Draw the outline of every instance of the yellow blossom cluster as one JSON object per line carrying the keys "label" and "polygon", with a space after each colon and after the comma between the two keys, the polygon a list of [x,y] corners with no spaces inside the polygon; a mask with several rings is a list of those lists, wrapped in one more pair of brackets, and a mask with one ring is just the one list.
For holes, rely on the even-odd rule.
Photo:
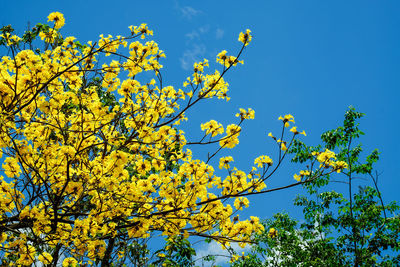
{"label": "yellow blossom cluster", "polygon": [[254,164],[257,164],[257,167],[264,167],[265,165],[272,166],[273,162],[273,160],[268,156],[263,155],[261,156],[260,156],[254,160]]}
{"label": "yellow blossom cluster", "polygon": [[272,238],[276,238],[278,235],[278,233],[276,229],[274,228],[270,228],[268,232],[268,237]]}
{"label": "yellow blossom cluster", "polygon": [[217,63],[218,63],[226,67],[235,66],[239,63],[243,64],[244,63],[242,60],[238,60],[238,58],[234,56],[231,56],[227,55],[227,51],[226,50],[222,50],[217,56],[217,60],[216,58]]}
{"label": "yellow blossom cluster", "polygon": [[235,124],[231,124],[227,126],[226,131],[227,136],[222,139],[221,140],[219,143],[221,147],[232,148],[234,148],[238,143],[239,145],[239,140],[238,138],[240,134],[241,130],[241,127]]}
{"label": "yellow blossom cluster", "polygon": [[249,200],[247,198],[243,197],[239,197],[235,199],[234,204],[235,208],[238,210],[242,210],[243,207],[248,207],[249,205]]}
{"label": "yellow blossom cluster", "polygon": [[221,169],[226,168],[224,169],[229,169],[230,167],[229,163],[234,161],[232,156],[226,156],[228,157],[224,157],[220,158],[219,164],[219,168]]}
{"label": "yellow blossom cluster", "polygon": [[[348,168],[348,164],[344,161],[336,160],[336,154],[328,149],[324,149],[326,150],[322,152],[315,151],[311,154],[319,164],[319,170],[323,171],[324,170],[328,170],[331,174],[331,172],[335,172],[339,173],[344,169]],[[313,179],[315,175],[316,171],[311,172],[310,170],[301,170],[298,174],[294,174],[294,179],[299,182],[307,180]],[[305,180],[302,178],[306,177],[306,179]]]}
{"label": "yellow blossom cluster", "polygon": [[302,135],[306,136],[306,134],[304,130],[301,132],[298,131],[296,126],[294,126],[289,130],[292,132],[296,135],[298,134],[302,134]]}
{"label": "yellow blossom cluster", "polygon": [[5,34],[0,34],[0,37],[4,39],[5,40],[7,45],[9,46],[13,45],[18,44],[18,42],[23,38],[20,38],[20,37],[16,35],[12,35],[9,33],[3,33]]}
{"label": "yellow blossom cluster", "polygon": [[319,168],[331,168],[338,173],[339,173],[344,169],[348,167],[348,164],[344,161],[338,161],[336,160],[336,156],[334,152],[327,149],[323,152],[316,152],[316,151],[311,154],[316,157],[317,160],[320,164]]}
{"label": "yellow blossom cluster", "polygon": [[234,116],[239,117],[240,117],[241,120],[250,119],[254,119],[255,115],[255,111],[254,110],[250,108],[246,111],[245,109],[240,108],[240,113],[238,113]]}
{"label": "yellow blossom cluster", "polygon": [[238,40],[244,44],[246,46],[250,43],[252,39],[252,35],[249,33],[251,32],[248,28],[245,33],[240,33],[239,38]]}
{"label": "yellow blossom cluster", "polygon": [[209,98],[213,98],[211,97],[217,96],[218,99],[226,99],[228,102],[230,99],[227,95],[228,89],[228,85],[221,76],[220,72],[216,70],[214,74],[208,74],[203,76],[201,75],[196,75],[195,82],[195,84],[199,84],[203,83],[204,87],[199,91],[199,96]]}
{"label": "yellow blossom cluster", "polygon": [[40,32],[39,37],[40,35],[41,39],[48,43],[53,43],[57,37],[58,36],[58,32],[57,31],[53,29],[49,29],[49,31],[47,32]]}
{"label": "yellow blossom cluster", "polygon": [[[280,138],[275,137],[271,132],[267,134],[269,135],[268,136],[272,138],[278,145],[281,151],[282,151],[286,152],[291,144],[291,141],[289,145],[284,139],[283,141],[283,137],[285,130],[283,128],[282,135]],[[290,123],[295,123],[294,118],[291,114],[288,114],[284,116],[279,116],[278,120],[282,120],[284,128],[286,128],[290,126]],[[300,133],[297,129],[297,126],[292,126],[292,127],[290,130],[293,134],[292,142],[294,138],[294,137],[299,134],[306,136],[306,134],[304,130],[301,132]]]}
{"label": "yellow blossom cluster", "polygon": [[38,259],[41,263],[46,264],[50,264],[52,262],[53,258],[50,253],[46,252],[44,252],[38,256]]}
{"label": "yellow blossom cluster", "polygon": [[212,120],[206,123],[202,124],[201,125],[201,130],[206,131],[205,135],[206,134],[207,135],[211,134],[212,138],[213,137],[219,134],[223,134],[224,133],[224,129],[222,125],[223,124],[221,124],[214,120]]}
{"label": "yellow blossom cluster", "polygon": [[132,34],[139,34],[141,35],[141,39],[144,39],[145,37],[145,35],[153,35],[153,31],[149,29],[146,23],[144,23],[139,26],[132,26],[134,25],[129,26],[129,30],[130,29]]}
{"label": "yellow blossom cluster", "polygon": [[305,170],[301,170],[299,174],[298,176],[298,174],[294,174],[294,179],[299,182],[301,181],[303,177],[306,177],[310,175],[311,173],[311,172],[307,170],[303,171]]}
{"label": "yellow blossom cluster", "polygon": [[278,120],[282,120],[284,124],[285,127],[289,127],[290,123],[290,122],[295,123],[294,118],[291,114],[288,114],[283,117],[281,115],[278,119]]}
{"label": "yellow blossom cluster", "polygon": [[59,29],[64,26],[65,22],[65,20],[63,14],[59,12],[53,12],[49,14],[48,19],[49,22],[52,21],[54,22],[54,27],[55,29]]}

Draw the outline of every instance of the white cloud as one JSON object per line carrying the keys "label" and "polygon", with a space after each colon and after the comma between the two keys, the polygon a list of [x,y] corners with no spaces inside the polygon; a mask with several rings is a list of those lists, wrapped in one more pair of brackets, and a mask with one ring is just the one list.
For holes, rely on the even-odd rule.
{"label": "white cloud", "polygon": [[209,25],[205,25],[203,26],[202,26],[197,29],[192,30],[190,33],[185,34],[185,37],[189,40],[187,41],[191,41],[195,39],[196,39],[200,40],[202,35],[204,35],[208,33],[210,29],[210,27]]}
{"label": "white cloud", "polygon": [[217,40],[222,39],[224,34],[224,30],[223,30],[219,28],[217,28],[216,31],[216,38]]}
{"label": "white cloud", "polygon": [[[209,267],[216,265],[221,265],[230,261],[230,255],[228,251],[221,248],[221,245],[214,241],[210,243],[205,245],[201,248],[197,250],[196,249],[196,254],[195,259],[197,259],[196,264],[196,266],[200,266]],[[231,245],[234,250],[237,254],[241,254],[242,252],[246,252],[250,250],[250,246],[246,246],[245,248],[241,248],[237,243],[231,243]],[[206,256],[209,256],[207,255],[215,256],[215,261],[202,261],[201,259]]]}
{"label": "white cloud", "polygon": [[190,41],[195,40],[193,39],[198,39],[200,38],[200,34],[195,30],[192,31],[192,32],[185,34],[185,37]]}
{"label": "white cloud", "polygon": [[185,70],[189,70],[192,66],[194,62],[201,60],[204,56],[206,52],[206,48],[205,45],[201,44],[193,44],[192,48],[184,51],[182,56],[180,59],[181,67]]}
{"label": "white cloud", "polygon": [[206,25],[201,26],[194,29],[190,32],[185,34],[186,44],[185,42],[187,48],[184,50],[182,55],[180,58],[181,67],[185,70],[189,70],[193,65],[193,63],[198,61],[203,60],[206,55],[207,51],[205,43],[205,40],[210,40],[215,32],[215,38],[219,39],[223,37],[224,31],[218,27],[215,31],[210,25],[206,24]]}
{"label": "white cloud", "polygon": [[178,9],[183,17],[190,20],[191,19],[195,16],[201,13],[201,11],[199,10],[197,10],[192,7],[188,6],[183,6],[185,7],[178,7]]}
{"label": "white cloud", "polygon": [[199,28],[199,32],[202,34],[204,34],[208,32],[210,27],[209,25],[205,25]]}
{"label": "white cloud", "polygon": [[190,20],[194,17],[202,13],[204,13],[200,10],[198,10],[190,6],[183,6],[183,7],[180,5],[178,0],[175,0],[174,3],[174,7],[180,14],[180,15],[186,19]]}

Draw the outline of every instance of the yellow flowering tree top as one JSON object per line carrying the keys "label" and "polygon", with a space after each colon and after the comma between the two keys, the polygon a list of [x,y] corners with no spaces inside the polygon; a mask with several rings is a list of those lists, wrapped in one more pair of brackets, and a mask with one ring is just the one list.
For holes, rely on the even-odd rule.
{"label": "yellow flowering tree top", "polygon": [[[0,156],[1,160],[0,193],[0,247],[4,264],[29,265],[39,261],[44,264],[69,266],[97,263],[107,266],[113,261],[127,262],[127,245],[133,240],[146,239],[153,233],[160,233],[167,238],[197,236],[211,238],[225,246],[232,242],[238,242],[243,245],[250,241],[253,233],[264,230],[257,217],[244,220],[232,219],[235,212],[249,206],[248,195],[267,192],[265,182],[280,164],[290,144],[283,140],[283,134],[277,142],[280,148],[276,167],[270,157],[263,155],[255,159],[253,168],[247,173],[230,166],[234,159],[228,156],[215,163],[228,174],[222,178],[216,175],[211,162],[220,150],[238,145],[242,122],[255,117],[252,109],[239,109],[237,124],[223,125],[213,120],[201,124],[205,136],[199,141],[186,140],[184,132],[179,128],[180,123],[187,120],[185,112],[199,102],[211,98],[229,100],[227,83],[224,79],[225,74],[231,67],[244,62],[237,60],[251,39],[250,30],[240,34],[241,50],[233,57],[222,51],[216,61],[222,65],[221,70],[207,73],[208,61],[194,63],[193,73],[184,83],[183,90],[163,84],[160,59],[166,56],[154,41],[143,41],[152,31],[144,24],[130,28],[129,36],[100,36],[99,40],[82,45],[73,37],[62,37],[60,30],[65,22],[63,14],[55,12],[47,16],[52,25],[39,24],[21,37],[14,35],[11,26],[1,28],[0,43],[7,48],[7,55],[2,57],[0,63]],[[203,160],[193,158],[190,145],[219,143],[219,149]],[[338,170],[341,166],[333,165],[330,155],[324,152],[318,156],[323,167],[327,164]],[[295,122],[291,115],[282,118],[285,127]],[[23,49],[41,42],[45,49]],[[141,76],[143,72],[150,72],[154,77],[147,80]],[[295,127],[293,137],[298,133]]]}

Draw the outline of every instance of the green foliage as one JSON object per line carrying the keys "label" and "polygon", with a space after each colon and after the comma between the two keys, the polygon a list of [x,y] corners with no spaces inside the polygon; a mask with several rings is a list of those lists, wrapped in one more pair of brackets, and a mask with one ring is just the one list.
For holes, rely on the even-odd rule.
{"label": "green foliage", "polygon": [[184,267],[187,266],[194,266],[194,260],[193,258],[196,254],[195,250],[192,247],[189,241],[181,236],[177,236],[172,240],[167,240],[166,246],[162,249],[156,252],[158,259],[151,266],[167,266],[165,267],[180,266]]}
{"label": "green foliage", "polygon": [[[294,205],[303,208],[304,218],[300,224],[285,213],[278,213],[274,217],[263,222],[266,230],[262,234],[255,237],[256,244],[247,258],[241,258],[232,266],[400,266],[400,219],[398,215],[400,208],[395,201],[385,205],[378,187],[378,174],[373,172],[373,164],[379,160],[379,152],[375,148],[362,163],[362,148],[360,144],[354,144],[355,140],[364,134],[358,127],[358,121],[364,114],[358,112],[351,106],[346,113],[343,125],[333,130],[328,131],[321,135],[322,144],[315,147],[308,146],[302,142],[296,140],[290,152],[294,155],[293,162],[314,164],[312,152],[324,149],[335,150],[337,159],[344,161],[348,164],[348,168],[340,174],[341,179],[335,181],[346,184],[346,190],[339,192],[328,190],[327,186],[331,187],[331,176],[327,176],[302,184],[310,195],[304,196],[297,196],[294,201]],[[361,174],[372,180],[373,186],[360,186],[355,194],[354,187],[355,173],[358,179]],[[268,231],[272,228],[277,231],[277,237],[271,238]]]}

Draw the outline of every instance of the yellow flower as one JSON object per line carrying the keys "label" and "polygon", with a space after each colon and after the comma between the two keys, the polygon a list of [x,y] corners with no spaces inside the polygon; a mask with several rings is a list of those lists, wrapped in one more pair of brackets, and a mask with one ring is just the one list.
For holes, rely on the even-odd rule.
{"label": "yellow flower", "polygon": [[237,210],[242,210],[243,206],[248,207],[249,205],[249,200],[247,198],[243,197],[238,197],[240,198],[236,198],[234,202],[234,205]]}
{"label": "yellow flower", "polygon": [[338,173],[340,173],[343,169],[348,168],[348,164],[344,161],[338,161],[334,162],[330,165],[334,168],[332,169]]}
{"label": "yellow flower", "polygon": [[65,22],[65,20],[63,14],[59,12],[51,12],[48,17],[48,21],[54,21],[54,27],[55,29],[59,29],[64,26]]}
{"label": "yellow flower", "polygon": [[304,130],[301,132],[298,131],[296,126],[294,126],[289,130],[292,132],[296,135],[298,134],[302,134],[302,135],[306,136],[306,134]]}
{"label": "yellow flower", "polygon": [[48,43],[53,43],[56,39],[58,35],[58,33],[57,31],[53,29],[49,29],[49,31],[47,32],[41,32],[39,33],[39,37],[43,40]]}
{"label": "yellow flower", "polygon": [[238,113],[237,112],[236,117],[240,117],[241,120],[250,119],[254,119],[255,115],[255,111],[254,110],[250,108],[246,111],[245,109],[240,108],[240,113]]}
{"label": "yellow flower", "polygon": [[282,151],[286,151],[287,149],[285,142],[281,142],[280,147]]}
{"label": "yellow flower", "polygon": [[194,71],[195,73],[198,72],[202,72],[204,71],[204,67],[207,66],[209,66],[207,58],[206,60],[205,58],[203,62],[195,62],[193,66],[194,67]]}
{"label": "yellow flower", "polygon": [[251,32],[248,28],[245,33],[241,32],[239,35],[239,39],[238,40],[244,44],[246,47],[249,44],[252,39],[252,35],[249,33]]}
{"label": "yellow flower", "polygon": [[73,267],[78,266],[78,261],[75,259],[71,257],[67,258],[66,258],[63,260],[62,267]]}
{"label": "yellow flower", "polygon": [[35,257],[36,250],[33,246],[29,245],[24,245],[19,252],[20,253],[19,257],[20,256],[16,263],[19,264],[24,265],[28,265],[30,266],[32,264]]}
{"label": "yellow flower", "polygon": [[6,175],[11,178],[15,177],[19,177],[22,172],[17,159],[13,157],[8,157],[5,161],[4,160],[5,164],[3,164],[3,168]]}
{"label": "yellow flower", "polygon": [[294,117],[290,114],[285,115],[284,117],[280,116],[278,119],[278,120],[282,120],[284,124],[285,127],[289,127],[289,122],[293,122],[294,124],[295,120],[294,122]]}
{"label": "yellow flower", "polygon": [[218,121],[212,120],[203,124],[201,124],[201,130],[206,130],[206,135],[211,134],[212,137],[217,136],[215,135],[222,134],[224,131],[224,129],[221,123],[216,122]]}
{"label": "yellow flower", "polygon": [[274,228],[270,228],[269,230],[268,237],[272,238],[276,238],[277,236],[277,230]]}
{"label": "yellow flower", "polygon": [[268,134],[269,138],[270,137],[276,141],[278,139],[274,136],[273,135],[270,131]]}
{"label": "yellow flower", "polygon": [[134,26],[132,30],[132,26],[128,27],[131,29],[132,34],[136,34],[140,33],[141,35],[141,39],[143,39],[145,38],[145,34],[149,35],[153,35],[153,31],[149,30],[147,26],[148,25],[144,23],[139,26]]}
{"label": "yellow flower", "polygon": [[239,259],[239,255],[235,254],[233,255],[232,256],[230,262],[230,263],[234,263],[235,262]]}
{"label": "yellow flower", "polygon": [[216,62],[221,64],[224,65],[225,65],[225,63],[227,59],[228,58],[226,54],[228,53],[226,52],[228,51],[225,50],[221,51],[221,52],[217,54],[217,58]]}
{"label": "yellow flower", "polygon": [[68,45],[72,47],[73,48],[77,47],[76,46],[76,43],[74,41],[76,38],[72,36],[68,36],[70,37],[66,37],[64,40],[63,44],[64,46],[68,46]]}
{"label": "yellow flower", "polygon": [[6,33],[4,34],[0,34],[0,38],[1,37],[5,39],[8,46],[10,46],[14,44],[16,44],[22,39],[16,35],[11,35],[10,33]]}
{"label": "yellow flower", "polygon": [[183,235],[184,239],[188,239],[189,237],[189,232],[186,230],[185,230]]}
{"label": "yellow flower", "polygon": [[44,264],[50,264],[53,259],[53,258],[48,252],[44,252],[38,256],[38,260]]}
{"label": "yellow flower", "polygon": [[231,125],[228,125],[226,131],[227,137],[226,137],[219,142],[220,146],[223,147],[230,148],[234,148],[238,143],[239,145],[239,141],[238,137],[241,131],[241,127],[237,125],[233,124],[229,124]]}
{"label": "yellow flower", "polygon": [[268,164],[270,167],[273,163],[273,162],[271,158],[267,156],[263,155],[261,156],[260,156],[254,160],[254,164],[257,164],[257,167],[262,167],[266,164]]}
{"label": "yellow flower", "polygon": [[7,233],[3,232],[0,236],[0,244],[6,241],[8,236]]}
{"label": "yellow flower", "polygon": [[318,154],[317,159],[320,163],[329,163],[331,159],[336,159],[336,157],[335,153],[327,149],[323,152]]}
{"label": "yellow flower", "polygon": [[306,170],[306,171],[301,170],[303,171],[300,171],[300,175],[305,176],[309,176],[311,174],[310,171]]}
{"label": "yellow flower", "polygon": [[233,158],[234,157],[229,156],[228,157],[224,157],[220,158],[219,164],[219,168],[221,169],[226,168],[224,169],[229,169],[230,167],[229,163],[234,161]]}
{"label": "yellow flower", "polygon": [[149,171],[151,170],[151,163],[147,160],[144,160],[137,162],[136,170],[137,170],[139,174],[144,175]]}
{"label": "yellow flower", "polygon": [[310,171],[306,170],[306,171],[301,170],[299,176],[298,174],[294,174],[294,179],[299,182],[301,181],[302,177],[307,176],[309,176],[311,174]]}

